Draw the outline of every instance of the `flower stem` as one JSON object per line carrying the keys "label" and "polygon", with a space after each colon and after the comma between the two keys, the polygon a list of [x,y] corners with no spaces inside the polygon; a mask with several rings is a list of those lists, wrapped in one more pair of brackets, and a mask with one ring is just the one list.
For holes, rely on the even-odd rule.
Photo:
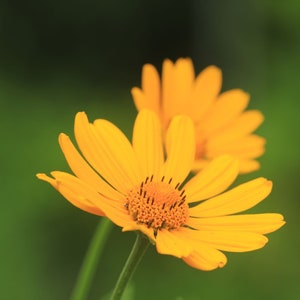
{"label": "flower stem", "polygon": [[91,242],[87,251],[84,258],[81,268],[78,275],[77,280],[70,299],[73,300],[82,300],[87,299],[87,297],[95,272],[97,268],[98,262],[104,247],[104,245],[110,232],[112,227],[112,222],[108,219],[103,217],[100,221],[92,238]]}
{"label": "flower stem", "polygon": [[111,299],[112,300],[117,300],[121,299],[123,293],[126,287],[126,286],[137,267],[148,247],[150,243],[147,237],[146,237],[138,231],[137,236],[134,245],[128,258],[119,277],[112,294]]}

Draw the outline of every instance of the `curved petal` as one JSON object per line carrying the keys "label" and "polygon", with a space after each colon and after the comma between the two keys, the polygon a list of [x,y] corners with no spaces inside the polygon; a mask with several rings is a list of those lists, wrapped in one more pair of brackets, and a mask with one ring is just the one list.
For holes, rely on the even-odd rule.
{"label": "curved petal", "polygon": [[78,208],[89,213],[101,216],[105,216],[104,212],[85,197],[79,196],[81,195],[76,195],[68,188],[63,185],[58,181],[54,178],[52,178],[43,173],[39,173],[36,175],[38,179],[45,181],[49,183],[57,190],[71,203]]}
{"label": "curved petal", "polygon": [[257,170],[260,169],[260,163],[258,161],[250,159],[240,159],[239,162],[239,170],[240,174],[244,174],[252,172]]}
{"label": "curved petal", "polygon": [[233,183],[238,174],[238,162],[233,158],[227,155],[223,155],[215,159],[189,181],[188,181],[184,187],[187,197],[188,204],[189,203],[203,200],[216,195],[220,193],[226,189]]}
{"label": "curved petal", "polygon": [[158,233],[156,239],[156,248],[158,252],[158,253],[162,254],[171,255],[181,258],[182,257],[187,256],[191,253],[193,249],[190,245],[187,239],[183,238],[185,236],[183,235],[178,235],[178,231],[171,231],[164,229],[158,231]]}
{"label": "curved petal", "polygon": [[78,146],[85,157],[97,172],[114,187],[125,195],[129,189],[137,183],[137,162],[132,148],[126,137],[111,123],[105,120],[99,120],[95,121],[95,125],[90,124],[85,113],[81,112],[82,113],[77,113],[75,121],[75,135]]}
{"label": "curved petal", "polygon": [[149,109],[153,110],[157,113],[160,114],[161,105],[160,101],[161,97],[160,82],[159,74],[154,66],[150,64],[143,65],[142,74],[142,87],[141,89],[134,87],[131,91],[135,104],[138,110],[145,109]]}
{"label": "curved petal", "polygon": [[263,214],[257,214],[239,215],[218,217],[206,218],[190,218],[187,225],[193,228],[203,231],[231,231],[252,232],[256,233],[265,234],[272,232],[282,227],[285,223],[281,214],[271,213],[267,213]]}
{"label": "curved petal", "polygon": [[272,182],[264,178],[258,178],[253,180],[246,183],[240,185],[220,195],[203,202],[198,205],[194,207],[190,208],[190,216],[201,217],[214,217],[223,216],[240,212],[244,211],[251,208],[266,198],[270,193],[272,189]]}
{"label": "curved petal", "polygon": [[220,69],[215,66],[209,66],[202,71],[197,77],[194,83],[190,97],[189,104],[190,102],[189,116],[197,123],[199,122],[210,108],[213,103],[215,102],[217,97],[220,92],[222,83],[222,73]]}
{"label": "curved petal", "polygon": [[222,251],[235,252],[246,252],[251,251],[262,248],[268,241],[268,238],[260,234],[251,232],[227,231],[204,231],[190,230],[189,235],[191,239],[195,244],[200,243],[201,247],[203,243],[208,246]]}
{"label": "curved petal", "polygon": [[194,127],[192,121],[189,117],[185,116],[175,116],[172,120],[167,132],[166,137],[167,159],[161,170],[161,175],[168,179],[172,178],[175,185],[183,182],[191,170],[194,161],[195,153],[195,136]]}
{"label": "curved petal", "polygon": [[246,136],[251,133],[255,130],[263,123],[264,117],[260,111],[254,110],[249,110],[244,112],[237,118],[227,126],[223,128],[216,132],[209,138],[208,143],[211,147],[222,147],[223,145]]}
{"label": "curved petal", "polygon": [[238,89],[234,89],[225,92],[220,95],[215,103],[207,113],[201,121],[201,127],[205,133],[206,136],[209,136],[217,130],[223,127],[228,124],[236,118],[238,117],[247,106],[249,101],[249,95],[243,91]]}
{"label": "curved petal", "polygon": [[119,198],[120,194],[103,180],[101,178],[88,164],[82,157],[76,149],[68,136],[64,134],[59,134],[59,142],[60,146],[69,165],[71,169],[78,178],[84,181],[94,188],[98,192],[108,198],[115,198],[115,197]]}
{"label": "curved petal", "polygon": [[169,103],[168,110],[171,111],[171,116],[178,114],[188,114],[190,110],[190,105],[189,101],[192,89],[194,82],[195,76],[193,64],[191,59],[187,58],[181,58],[176,61],[174,69],[174,81],[173,86],[174,92],[173,96],[172,103]]}
{"label": "curved petal", "polygon": [[156,239],[154,235],[154,231],[153,228],[149,228],[146,226],[142,224],[138,224],[135,222],[133,222],[133,223],[127,226],[124,226],[122,230],[123,232],[130,231],[139,231],[141,232],[150,239],[150,240],[154,245]]}
{"label": "curved petal", "polygon": [[264,147],[266,142],[265,139],[259,136],[253,134],[227,143],[222,145],[212,145],[209,143],[207,143],[206,152],[207,157],[214,157],[226,153],[235,156],[239,158],[255,158],[261,156],[265,151]]}
{"label": "curved petal", "polygon": [[227,262],[227,259],[225,255],[221,252],[217,250],[202,243],[198,243],[197,246],[197,250],[193,251],[191,254],[186,257],[183,258],[183,261],[192,267],[204,271],[208,271],[213,270],[217,268],[221,268],[225,266]]}
{"label": "curved petal", "polygon": [[177,110],[172,109],[173,101],[175,92],[174,89],[174,72],[175,66],[171,60],[167,59],[163,61],[162,70],[162,91],[161,89],[162,97],[162,114],[164,118],[163,123],[166,128],[169,122],[169,121],[174,114],[178,113]]}
{"label": "curved petal", "polygon": [[87,184],[81,180],[74,176],[63,172],[55,171],[50,173],[53,177],[52,179],[44,174],[37,174],[38,178],[47,181],[56,189],[70,202],[77,207],[88,212],[101,215],[98,212],[104,213],[108,218],[116,224],[121,227],[127,226],[131,224],[132,220],[127,211],[124,205],[125,201],[124,197],[120,197],[119,199],[107,199],[101,195]]}
{"label": "curved petal", "polygon": [[159,120],[157,116],[154,112],[147,110],[142,110],[138,115],[135,122],[133,133],[133,147],[144,178],[148,176],[155,175],[157,174],[163,163],[164,157],[163,150],[162,131]]}

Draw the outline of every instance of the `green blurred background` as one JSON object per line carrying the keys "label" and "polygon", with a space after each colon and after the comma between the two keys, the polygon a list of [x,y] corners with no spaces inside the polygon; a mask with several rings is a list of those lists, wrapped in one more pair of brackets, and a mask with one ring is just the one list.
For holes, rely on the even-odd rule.
{"label": "green blurred background", "polygon": [[[149,249],[133,279],[135,299],[182,299],[186,300],[209,299],[296,299],[300,296],[299,185],[299,101],[300,37],[300,2],[296,0],[280,1],[240,1],[234,0],[190,1],[69,1],[5,0],[0,2],[0,34],[1,168],[1,199],[0,238],[1,244],[0,299],[41,299],[45,300],[68,299],[87,246],[99,219],[73,207],[48,185],[35,179],[35,173],[68,169],[57,143],[57,136],[62,131],[72,136],[74,115],[78,111],[85,110],[91,119],[107,118],[116,123],[130,136],[135,112],[130,93],[131,87],[139,85],[142,64],[149,62],[160,68],[163,59],[189,56],[194,60],[197,72],[212,63],[222,68],[224,77],[223,90],[239,87],[251,93],[251,108],[261,109],[267,118],[258,132],[267,138],[267,152],[261,159],[262,169],[252,174],[241,176],[240,182],[260,176],[268,177],[274,181],[273,193],[255,209],[261,212],[282,212],[287,220],[287,226],[270,235],[270,243],[260,251],[240,254],[228,253],[229,262],[225,268],[211,272],[203,272],[192,269],[174,257],[158,255],[153,247]],[[107,243],[89,299],[98,299],[112,288],[134,241],[134,233],[122,233],[116,226]]]}

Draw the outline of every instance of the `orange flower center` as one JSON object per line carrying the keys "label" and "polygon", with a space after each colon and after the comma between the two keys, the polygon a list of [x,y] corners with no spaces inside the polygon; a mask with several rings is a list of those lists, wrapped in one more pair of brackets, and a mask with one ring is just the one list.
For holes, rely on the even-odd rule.
{"label": "orange flower center", "polygon": [[141,183],[141,185],[134,188],[128,193],[126,207],[129,213],[138,224],[144,224],[149,228],[153,228],[155,237],[156,237],[158,230],[165,228],[169,230],[176,229],[186,224],[189,213],[189,207],[185,200],[185,191],[179,189],[180,184],[179,183],[175,186],[171,185],[172,179],[167,182],[164,182],[164,177],[159,181],[153,181],[153,175],[151,178],[147,177],[146,180]]}

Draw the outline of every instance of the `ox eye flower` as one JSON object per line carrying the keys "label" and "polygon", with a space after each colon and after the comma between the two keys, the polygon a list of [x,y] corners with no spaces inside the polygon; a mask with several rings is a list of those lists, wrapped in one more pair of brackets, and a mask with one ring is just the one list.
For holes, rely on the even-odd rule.
{"label": "ox eye flower", "polygon": [[194,170],[202,169],[209,161],[222,154],[229,154],[239,159],[240,173],[248,173],[259,169],[260,165],[256,159],[264,153],[265,139],[253,133],[263,121],[263,116],[259,110],[245,110],[249,102],[249,94],[240,89],[232,89],[221,93],[222,75],[220,69],[214,66],[210,66],[205,69],[196,77],[191,59],[180,58],[174,63],[167,59],[163,62],[161,79],[153,64],[145,64],[142,71],[142,88],[134,87],[132,91],[133,100],[138,110],[145,108],[153,110],[158,114],[166,129],[172,117],[178,114],[185,114],[191,117],[196,127],[196,148]]}
{"label": "ox eye flower", "polygon": [[192,168],[195,148],[194,127],[190,118],[186,116],[175,116],[167,128],[166,141],[167,153],[165,158],[159,119],[156,114],[149,110],[143,110],[138,114],[134,127],[132,144],[116,126],[106,120],[99,119],[90,124],[85,113],[81,112],[76,115],[75,124],[75,137],[82,155],[76,149],[66,134],[59,135],[59,143],[68,163],[75,175],[59,171],[52,172],[50,177],[44,174],[37,174],[38,178],[48,182],[73,204],[83,210],[101,216],[105,216],[125,231],[140,231],[150,239],[159,253],[172,255],[182,259],[188,264],[201,270],[212,270],[225,265],[227,261],[226,256],[221,251],[241,252],[254,250],[263,247],[268,240],[264,235],[277,229],[284,224],[282,215],[276,213],[235,215],[254,206],[264,199],[271,191],[272,183],[264,178],[258,178],[226,191],[238,175],[238,161],[226,154],[213,160],[205,168],[190,179],[186,180]]}

